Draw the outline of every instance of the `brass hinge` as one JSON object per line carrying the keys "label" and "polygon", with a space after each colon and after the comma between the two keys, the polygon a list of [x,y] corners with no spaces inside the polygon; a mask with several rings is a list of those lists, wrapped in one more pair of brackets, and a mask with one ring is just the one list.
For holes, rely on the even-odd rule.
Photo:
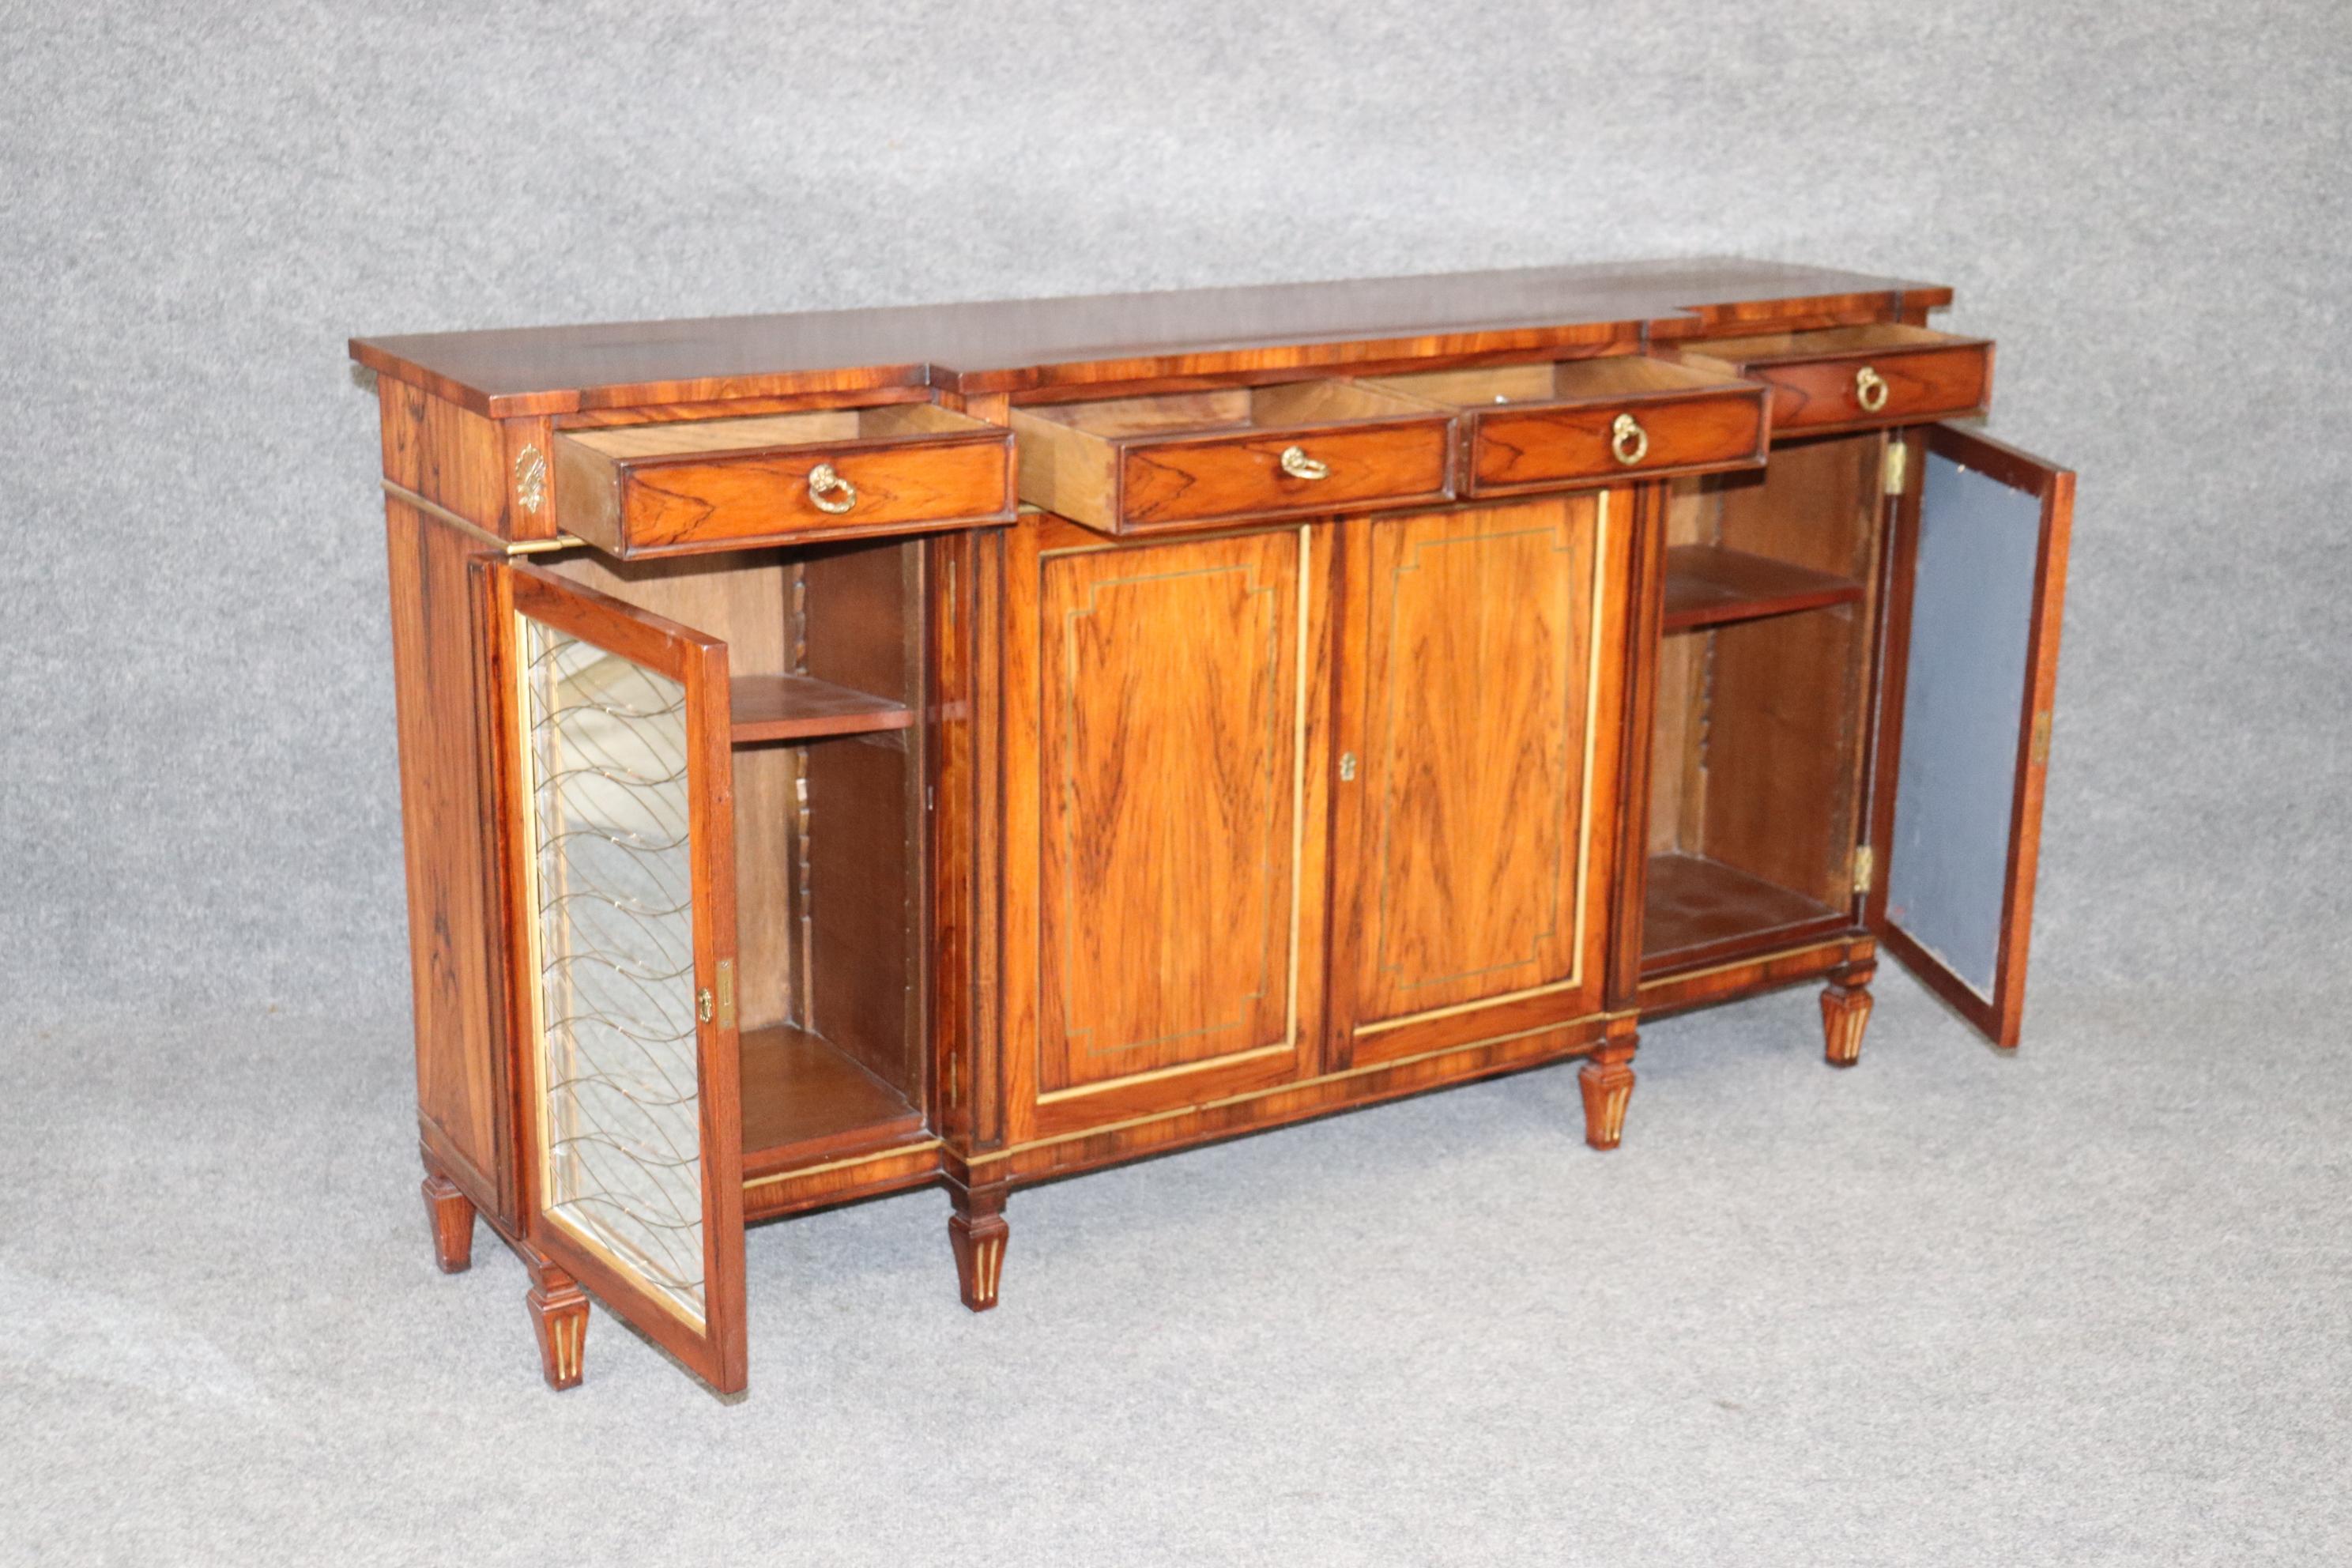
{"label": "brass hinge", "polygon": [[1853,889],[1857,894],[1867,894],[1872,889],[1874,873],[1874,848],[1868,845],[1862,845],[1855,847],[1853,862]]}
{"label": "brass hinge", "polygon": [[2053,712],[2045,710],[2037,714],[2032,721],[2029,754],[2031,765],[2037,767],[2045,767],[2049,758],[2053,721]]}
{"label": "brass hinge", "polygon": [[1353,782],[1357,775],[1358,764],[1356,756],[1352,752],[1343,752],[1339,762],[1339,775],[1342,782]]}
{"label": "brass hinge", "polygon": [[1883,494],[1889,496],[1901,496],[1906,489],[1909,444],[1906,437],[1896,436],[1888,439],[1883,468]]}

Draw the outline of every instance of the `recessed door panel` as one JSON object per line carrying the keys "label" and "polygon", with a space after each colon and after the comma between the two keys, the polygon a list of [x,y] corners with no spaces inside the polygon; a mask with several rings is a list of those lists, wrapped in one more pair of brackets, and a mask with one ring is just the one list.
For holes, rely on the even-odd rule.
{"label": "recessed door panel", "polygon": [[1285,531],[1165,550],[1077,554],[1050,562],[1044,577],[1045,727],[1043,745],[1045,987],[1051,1008],[1041,1041],[1041,1085],[1048,1091],[1283,1045],[1288,1036],[1299,719],[1297,535]]}
{"label": "recessed door panel", "polygon": [[1015,1137],[1048,1133],[1286,1080],[1313,1058],[1320,1022],[1324,784],[1310,760],[1324,746],[1328,548],[1308,527],[1138,545],[1110,545],[1065,522],[1040,520],[1016,535],[1009,566],[1024,587],[1008,600],[1007,756],[1015,760],[1005,794],[1008,858],[1033,857],[1036,873],[1006,879],[1009,1093]]}
{"label": "recessed door panel", "polygon": [[1608,492],[1370,521],[1359,532],[1365,558],[1349,591],[1360,603],[1356,660],[1362,685],[1350,697],[1340,794],[1352,882],[1350,1028],[1360,1040],[1420,1021],[1512,1000],[1550,999],[1540,1011],[1571,1017],[1600,979],[1585,958],[1591,950],[1596,819],[1613,821],[1609,801],[1595,798],[1596,752],[1615,756],[1614,659],[1603,657],[1601,626],[1615,619],[1609,594]]}

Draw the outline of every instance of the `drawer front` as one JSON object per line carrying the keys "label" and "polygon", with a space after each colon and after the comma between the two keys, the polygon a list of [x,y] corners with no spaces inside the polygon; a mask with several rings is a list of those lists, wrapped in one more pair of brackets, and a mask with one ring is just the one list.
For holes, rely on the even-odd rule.
{"label": "drawer front", "polygon": [[1118,521],[1123,532],[1142,532],[1242,520],[1443,500],[1453,495],[1451,421],[1442,416],[1314,428],[1279,428],[1205,438],[1130,443],[1121,455]]}
{"label": "drawer front", "polygon": [[1469,494],[1498,495],[1584,481],[1606,482],[1633,475],[1646,477],[1758,464],[1764,459],[1767,438],[1764,390],[1751,387],[1664,398],[1630,398],[1621,402],[1474,411],[1470,417]]}
{"label": "drawer front", "polygon": [[1990,384],[1991,343],[1965,342],[1933,348],[1859,349],[1820,357],[1749,363],[1744,373],[1770,387],[1773,428],[1786,431],[1907,425],[1972,412],[1985,405]]}
{"label": "drawer front", "polygon": [[[621,480],[620,526],[629,553],[727,543],[776,542],[1009,518],[1013,505],[1009,434],[839,449],[806,448],[735,458],[640,464],[627,468]],[[820,465],[831,468],[832,483],[811,482]]]}

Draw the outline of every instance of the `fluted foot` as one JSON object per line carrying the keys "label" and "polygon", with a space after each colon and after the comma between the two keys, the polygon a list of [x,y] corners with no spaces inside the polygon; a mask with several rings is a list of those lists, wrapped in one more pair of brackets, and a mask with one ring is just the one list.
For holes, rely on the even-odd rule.
{"label": "fluted foot", "polygon": [[583,1378],[585,1332],[589,1315],[588,1297],[567,1273],[551,1264],[543,1262],[532,1266],[533,1285],[526,1298],[542,1359],[542,1372],[550,1387],[560,1391],[578,1385]]}
{"label": "fluted foot", "polygon": [[1857,1064],[1864,1036],[1874,1003],[1867,986],[1874,973],[1874,963],[1863,963],[1833,972],[1819,999],[1823,1021],[1825,1060],[1833,1067],[1847,1068]]}
{"label": "fluted foot", "polygon": [[992,1190],[951,1189],[954,1205],[949,1223],[963,1305],[976,1313],[994,1307],[1009,1230],[1003,1215],[1004,1189]]}
{"label": "fluted foot", "polygon": [[437,1264],[442,1272],[454,1274],[470,1268],[476,1207],[453,1183],[437,1173],[428,1173],[423,1183],[422,1190],[430,1223]]}
{"label": "fluted foot", "polygon": [[1619,1147],[1626,1111],[1636,1077],[1630,1065],[1635,1052],[1635,1042],[1631,1034],[1609,1039],[1595,1050],[1580,1069],[1579,1079],[1583,1100],[1588,1145],[1596,1150],[1610,1151]]}

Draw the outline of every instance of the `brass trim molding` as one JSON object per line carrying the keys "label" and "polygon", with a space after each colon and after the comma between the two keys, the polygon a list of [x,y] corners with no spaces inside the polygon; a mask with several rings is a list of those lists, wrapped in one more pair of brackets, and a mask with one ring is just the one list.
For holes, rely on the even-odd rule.
{"label": "brass trim molding", "polygon": [[511,556],[579,548],[586,542],[575,536],[560,534],[548,540],[509,541],[484,528],[463,516],[387,478],[380,481],[385,494]]}

